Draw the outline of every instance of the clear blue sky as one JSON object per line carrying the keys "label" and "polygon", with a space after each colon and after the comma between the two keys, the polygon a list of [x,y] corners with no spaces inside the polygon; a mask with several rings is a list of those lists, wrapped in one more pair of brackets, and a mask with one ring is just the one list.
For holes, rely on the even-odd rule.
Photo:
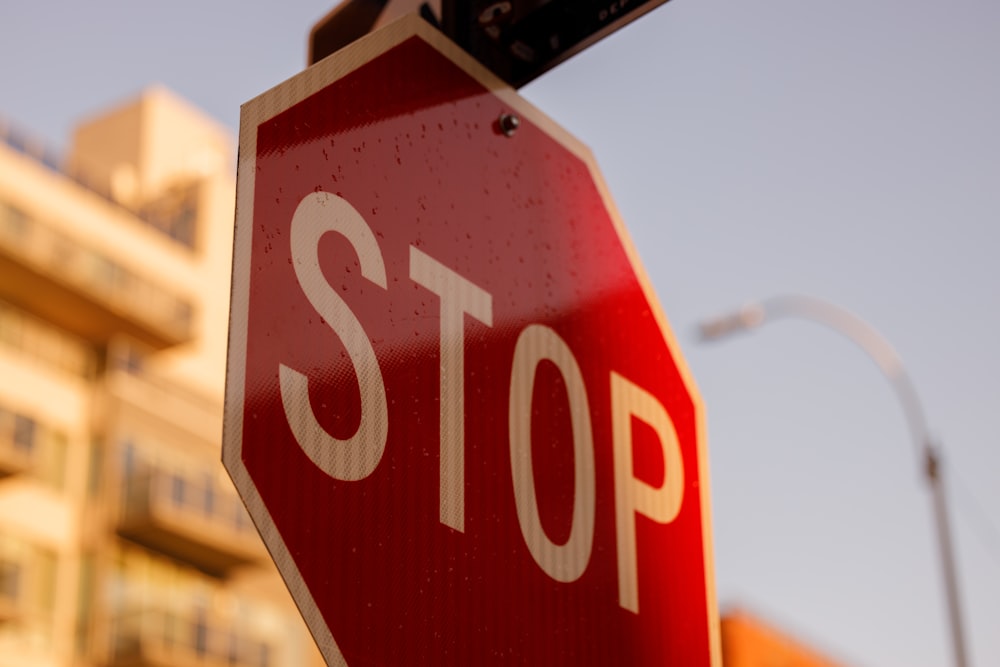
{"label": "clear blue sky", "polygon": [[[699,319],[775,293],[797,292],[825,298],[857,313],[880,331],[900,353],[923,401],[929,423],[945,450],[971,663],[979,667],[1000,666],[1000,352],[1000,4],[993,0],[757,0],[674,0],[527,87],[522,94],[593,148],[708,404],[718,588],[722,605],[740,605],[761,614],[852,665],[923,667],[951,665],[938,557],[927,495],[900,408],[879,370],[847,340],[810,322],[778,322],[744,338],[706,347],[692,333]],[[178,0],[168,3],[104,1],[7,3],[0,10],[0,114],[63,147],[75,120],[160,81],[235,130],[240,104],[303,68],[307,30],[334,1]]]}

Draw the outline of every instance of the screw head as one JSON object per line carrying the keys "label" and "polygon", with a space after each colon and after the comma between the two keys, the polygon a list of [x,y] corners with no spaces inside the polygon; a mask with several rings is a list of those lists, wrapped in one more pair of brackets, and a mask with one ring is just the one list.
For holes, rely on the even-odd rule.
{"label": "screw head", "polygon": [[510,137],[516,132],[520,125],[520,121],[519,117],[511,113],[502,113],[499,118],[499,125],[500,129],[505,136]]}

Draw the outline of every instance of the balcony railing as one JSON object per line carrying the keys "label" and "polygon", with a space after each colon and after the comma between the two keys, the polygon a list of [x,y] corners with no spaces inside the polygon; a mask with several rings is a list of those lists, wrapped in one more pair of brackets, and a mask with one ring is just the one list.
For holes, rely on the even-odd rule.
{"label": "balcony railing", "polygon": [[126,268],[110,257],[73,239],[54,228],[0,201],[0,296],[36,311],[43,317],[79,335],[92,340],[105,341],[117,332],[127,333],[155,347],[164,347],[188,341],[192,335],[192,305],[165,286]]}
{"label": "balcony railing", "polygon": [[180,474],[154,469],[146,469],[127,476],[121,517],[118,529],[119,534],[141,544],[189,563],[208,573],[220,575],[237,566],[265,561],[269,557],[239,498],[232,490],[213,483],[194,480]]}
{"label": "balcony railing", "polygon": [[194,247],[193,221],[189,219],[194,210],[189,206],[173,207],[167,212],[159,201],[139,208],[128,206],[113,195],[109,189],[100,187],[82,171],[67,168],[59,153],[44,142],[32,137],[0,118],[0,143],[73,182],[82,189],[92,193],[106,202],[127,212],[137,220],[187,247]]}
{"label": "balcony railing", "polygon": [[54,371],[85,379],[93,378],[97,368],[98,355],[93,345],[59,327],[5,301],[0,299],[0,353],[7,349],[17,356],[45,366]]}
{"label": "balcony railing", "polygon": [[202,609],[181,614],[161,609],[141,609],[118,617],[113,624],[111,667],[275,667],[273,647],[271,643],[222,619],[214,618]]}

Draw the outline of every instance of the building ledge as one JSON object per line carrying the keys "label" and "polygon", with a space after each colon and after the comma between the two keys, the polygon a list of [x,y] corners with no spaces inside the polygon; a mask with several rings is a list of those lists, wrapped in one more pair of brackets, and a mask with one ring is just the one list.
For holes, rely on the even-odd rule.
{"label": "building ledge", "polygon": [[138,275],[106,256],[0,202],[0,297],[61,327],[91,341],[104,342],[117,333],[125,333],[155,348],[163,348],[189,341],[192,337],[192,307],[190,303],[153,279]]}
{"label": "building ledge", "polygon": [[126,494],[118,529],[120,535],[133,541],[189,563],[210,574],[221,576],[233,568],[253,564],[262,564],[268,560],[267,551],[236,494],[217,489],[211,490],[181,476],[153,470],[130,476],[126,483]]}

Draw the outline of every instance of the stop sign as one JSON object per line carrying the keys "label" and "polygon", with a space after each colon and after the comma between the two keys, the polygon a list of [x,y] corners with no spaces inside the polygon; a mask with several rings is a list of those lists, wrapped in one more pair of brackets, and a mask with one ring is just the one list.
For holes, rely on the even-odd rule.
{"label": "stop sign", "polygon": [[587,151],[420,20],[411,17],[371,35],[243,106],[223,459],[328,663],[357,665],[438,664],[719,664],[708,505],[707,463],[699,398],[636,255]]}

